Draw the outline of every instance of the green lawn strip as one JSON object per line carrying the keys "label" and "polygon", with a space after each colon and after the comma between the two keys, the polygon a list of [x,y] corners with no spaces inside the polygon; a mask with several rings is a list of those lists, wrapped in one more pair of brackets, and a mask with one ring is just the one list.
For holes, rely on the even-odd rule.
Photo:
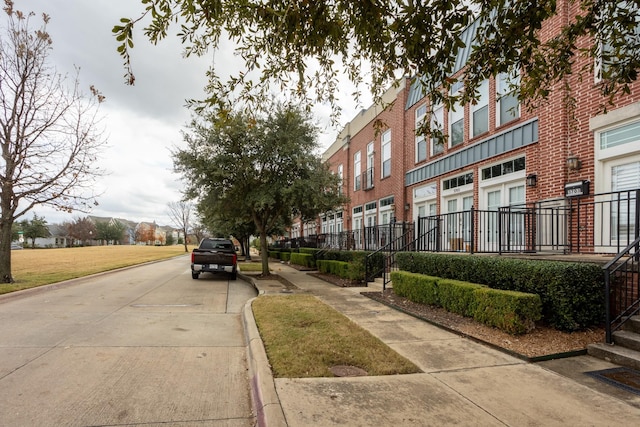
{"label": "green lawn strip", "polygon": [[416,373],[421,370],[407,359],[397,353],[381,341],[340,313],[323,303],[315,297],[307,295],[290,295],[286,296],[262,296],[255,300],[252,305],[255,318],[275,377],[286,378],[331,377],[330,367],[341,365],[353,366],[363,369],[371,376]]}

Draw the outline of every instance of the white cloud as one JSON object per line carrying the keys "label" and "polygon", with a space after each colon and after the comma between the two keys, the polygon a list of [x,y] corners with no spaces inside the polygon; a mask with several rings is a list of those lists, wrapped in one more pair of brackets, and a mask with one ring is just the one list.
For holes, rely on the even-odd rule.
{"label": "white cloud", "polygon": [[[222,48],[206,57],[183,58],[179,39],[171,36],[154,47],[144,36],[139,25],[135,35],[135,47],[132,52],[133,70],[136,77],[135,86],[125,86],[123,62],[116,50],[117,42],[111,30],[121,17],[136,18],[145,8],[138,0],[15,0],[15,8],[24,12],[48,13],[51,19],[47,27],[53,39],[53,49],[50,59],[61,73],[74,74],[74,66],[79,67],[81,87],[87,89],[92,84],[106,96],[106,101],[100,108],[105,117],[105,129],[109,144],[100,161],[100,165],[111,172],[96,183],[96,193],[103,193],[98,200],[99,205],[90,213],[97,216],[120,217],[136,221],[155,221],[160,224],[170,224],[167,212],[167,203],[180,200],[181,178],[172,172],[173,165],[170,150],[182,142],[181,132],[191,116],[185,106],[185,99],[203,99],[207,68],[215,61],[216,71],[220,75],[234,72],[229,67],[238,66],[239,61],[229,48]],[[339,130],[329,124],[330,109],[325,105],[318,105],[314,111],[321,129],[320,144],[323,149],[332,144]],[[85,214],[79,213],[69,214],[38,206],[35,212],[51,223],[58,223]],[[350,99],[353,89],[349,86],[342,92],[343,122],[351,119],[361,107]],[[39,24],[39,15],[32,21]]]}

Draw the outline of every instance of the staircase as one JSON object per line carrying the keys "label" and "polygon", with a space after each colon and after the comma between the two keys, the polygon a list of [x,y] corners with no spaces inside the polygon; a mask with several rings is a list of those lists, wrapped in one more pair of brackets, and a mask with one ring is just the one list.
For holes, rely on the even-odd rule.
{"label": "staircase", "polygon": [[589,355],[611,362],[615,364],[635,369],[640,371],[640,315],[635,315],[630,318],[622,325],[621,329],[612,333],[613,344],[599,343],[589,345],[587,349]]}

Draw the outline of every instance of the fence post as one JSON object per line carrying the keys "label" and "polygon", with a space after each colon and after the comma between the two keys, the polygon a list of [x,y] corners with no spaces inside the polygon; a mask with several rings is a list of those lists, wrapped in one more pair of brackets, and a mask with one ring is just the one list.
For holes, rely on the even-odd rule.
{"label": "fence post", "polygon": [[475,231],[475,210],[473,206],[471,206],[470,213],[470,253],[473,254],[475,250],[475,238],[476,240]]}

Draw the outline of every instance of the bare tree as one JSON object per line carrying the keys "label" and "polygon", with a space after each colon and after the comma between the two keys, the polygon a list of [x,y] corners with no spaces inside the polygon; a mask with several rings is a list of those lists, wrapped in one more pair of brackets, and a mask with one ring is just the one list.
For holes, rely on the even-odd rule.
{"label": "bare tree", "polygon": [[105,142],[99,129],[98,105],[105,99],[93,86],[89,97],[80,90],[77,71],[71,84],[67,84],[67,76],[60,75],[48,62],[52,41],[47,31],[48,15],[42,14],[42,24],[36,29],[31,29],[30,22],[35,15],[14,10],[12,0],[5,0],[4,11],[8,16],[6,29],[0,40],[0,205],[0,281],[12,282],[10,245],[12,225],[17,219],[38,205],[48,205],[63,211],[87,211],[95,200],[92,190],[94,179],[103,172],[93,164]]}
{"label": "bare tree", "polygon": [[191,213],[193,209],[193,207],[191,203],[183,201],[177,202],[168,202],[169,216],[172,221],[174,226],[182,230],[184,237],[184,244],[185,252],[188,252],[187,242],[187,238],[189,230]]}

